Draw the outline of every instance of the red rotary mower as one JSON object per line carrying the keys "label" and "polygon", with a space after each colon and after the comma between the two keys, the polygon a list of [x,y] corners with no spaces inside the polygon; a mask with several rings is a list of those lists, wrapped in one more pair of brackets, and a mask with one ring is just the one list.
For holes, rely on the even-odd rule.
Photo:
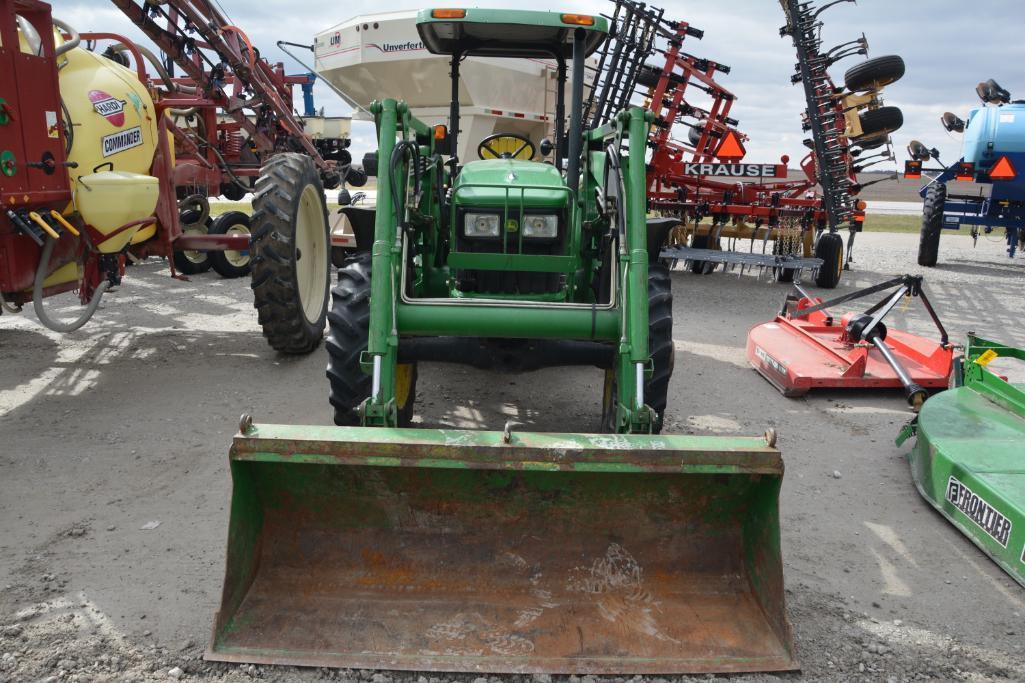
{"label": "red rotary mower", "polygon": [[[787,397],[800,396],[815,388],[840,388],[849,389],[878,388],[903,389],[909,404],[917,411],[931,390],[948,388],[955,347],[949,343],[948,335],[925,293],[920,276],[905,275],[828,301],[813,297],[796,284],[774,320],[756,325],[748,334],[747,357],[753,367]],[[941,337],[938,342],[905,332],[887,328],[882,319],[905,297],[919,297]],[[864,312],[836,316],[828,310],[840,304],[888,290],[886,297]]]}

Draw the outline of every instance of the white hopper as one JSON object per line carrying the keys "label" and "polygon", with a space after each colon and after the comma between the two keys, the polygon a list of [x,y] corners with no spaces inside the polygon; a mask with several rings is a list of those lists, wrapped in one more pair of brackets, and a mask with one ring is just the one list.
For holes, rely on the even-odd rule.
{"label": "white hopper", "polygon": [[[430,54],[423,46],[416,28],[416,10],[358,16],[318,34],[315,39],[315,66],[320,75],[348,96],[356,119],[371,119],[366,110],[374,99],[393,98],[407,101],[415,116],[429,125],[448,124],[451,89],[448,56]],[[554,140],[554,117],[556,98],[555,62],[530,59],[503,59],[468,57],[462,63],[460,69],[460,108],[459,157],[462,162],[477,159],[476,146],[484,137],[497,132],[519,133],[527,136],[537,145],[544,136]]]}

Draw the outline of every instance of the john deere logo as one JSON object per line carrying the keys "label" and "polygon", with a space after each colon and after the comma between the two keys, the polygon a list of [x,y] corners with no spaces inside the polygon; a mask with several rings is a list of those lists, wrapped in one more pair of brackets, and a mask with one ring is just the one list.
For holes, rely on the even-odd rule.
{"label": "john deere logo", "polygon": [[125,121],[124,112],[125,101],[116,99],[104,91],[97,90],[93,90],[88,92],[88,96],[93,105],[95,111],[106,119],[113,125],[117,127],[123,126]]}
{"label": "john deere logo", "polygon": [[507,232],[514,233],[519,230],[519,225],[517,219],[510,218],[506,220],[505,225]]}

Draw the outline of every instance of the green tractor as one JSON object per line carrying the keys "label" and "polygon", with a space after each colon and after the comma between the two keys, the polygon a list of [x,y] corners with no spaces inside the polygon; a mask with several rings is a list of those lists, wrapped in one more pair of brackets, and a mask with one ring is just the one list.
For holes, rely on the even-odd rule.
{"label": "green tractor", "polygon": [[[641,109],[628,110],[603,129],[581,131],[584,59],[607,37],[605,20],[580,17],[584,25],[563,23],[574,15],[482,10],[434,10],[420,13],[417,24],[427,50],[451,56],[452,92],[449,129],[431,129],[417,120],[403,102],[387,99],[371,105],[380,142],[377,155],[378,195],[373,233],[357,231],[358,255],[340,271],[329,315],[329,378],[336,425],[404,426],[412,415],[418,361],[448,361],[517,370],[569,364],[597,365],[606,371],[602,430],[617,433],[658,433],[661,428],[673,363],[672,302],[668,269],[657,262],[657,252],[675,221],[663,219],[646,223],[644,151],[652,115]],[[515,134],[495,134],[479,142],[477,159],[464,164],[455,155],[459,125],[458,82],[460,61],[467,55],[553,59],[560,73],[555,130],[564,130],[566,62],[574,64],[568,134],[540,144]],[[367,209],[352,208],[353,226],[369,224]],[[539,148],[549,162],[537,160]],[[442,135],[447,150],[437,149]]]}
{"label": "green tractor", "polygon": [[[596,16],[508,10],[437,9],[420,12],[417,25],[426,50],[452,57],[450,126],[429,128],[394,98],[376,102],[378,199],[375,209],[348,208],[360,251],[340,270],[329,313],[328,374],[337,427],[255,425],[244,418],[230,455],[234,483],[224,593],[207,657],[214,660],[416,670],[575,673],[663,673],[786,670],[797,667],[784,607],[778,504],[783,467],[773,433],[755,437],[661,436],[673,359],[671,278],[657,255],[673,222],[646,218],[645,155],[651,113],[632,107],[598,129],[581,126],[585,59],[608,37],[607,21]],[[461,362],[519,373],[546,366],[583,364],[605,369],[602,434],[542,433],[409,429],[420,362]],[[467,55],[552,60],[557,66],[558,94],[555,143],[497,134],[479,142],[479,161],[457,160],[459,65]],[[563,95],[571,83],[568,122]]]}

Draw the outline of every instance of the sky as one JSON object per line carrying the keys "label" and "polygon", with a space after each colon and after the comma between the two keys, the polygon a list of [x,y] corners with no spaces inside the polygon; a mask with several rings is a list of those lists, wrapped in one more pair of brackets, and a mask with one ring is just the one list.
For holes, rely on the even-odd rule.
{"label": "sky", "polygon": [[[979,102],[974,91],[977,82],[993,78],[1016,97],[1025,98],[1025,42],[1019,37],[1025,22],[1025,9],[1020,0],[977,0],[974,4],[951,0],[861,0],[856,4],[841,4],[824,12],[824,48],[867,35],[870,56],[901,54],[907,65],[906,77],[884,89],[885,104],[901,107],[906,124],[892,136],[901,167],[907,143],[913,138],[938,149],[945,164],[958,159],[961,136],[945,132],[938,120],[948,110],[964,118]],[[706,32],[702,41],[687,40],[685,51],[731,66],[733,71],[717,80],[737,96],[731,115],[740,120],[740,130],[749,135],[747,162],[774,162],[786,153],[796,162],[805,152],[799,116],[805,107],[801,85],[790,85],[796,56],[790,39],[778,36],[785,17],[777,0],[707,0],[703,3],[670,0],[649,3],[666,8],[666,17],[681,19]],[[226,13],[272,61],[282,60],[290,70],[305,71],[275,47],[277,39],[309,44],[316,33],[358,15],[382,10],[381,4],[364,0],[219,0]],[[55,15],[81,30],[118,32],[146,41],[113,4],[104,0],[51,0]],[[353,123],[353,156],[356,160],[376,146],[371,123]],[[349,107],[321,83],[315,89],[317,104],[330,115],[349,114]],[[610,11],[611,2],[595,0],[564,0],[557,10],[595,14]],[[830,69],[835,81],[842,82],[843,72],[862,58],[852,56]],[[410,0],[392,0],[387,10],[417,9],[430,6]],[[519,0],[516,8],[552,10],[548,0]],[[503,2],[464,3],[457,0],[442,6],[503,7]]]}

